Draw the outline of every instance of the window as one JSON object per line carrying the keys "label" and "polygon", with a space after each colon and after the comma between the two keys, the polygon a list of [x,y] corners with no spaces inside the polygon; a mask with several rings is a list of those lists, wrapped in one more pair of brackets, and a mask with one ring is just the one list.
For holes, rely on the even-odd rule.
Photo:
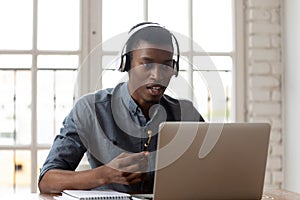
{"label": "window", "polygon": [[[239,68],[235,68],[237,60],[241,60],[242,55],[237,59],[236,38],[241,37],[232,31],[241,26],[241,22],[233,24],[235,15],[242,16],[241,1],[235,0],[185,0],[71,0],[0,0],[0,23],[2,28],[0,35],[0,118],[1,122],[0,131],[0,162],[6,164],[0,165],[0,191],[11,192],[37,192],[37,176],[55,136],[59,131],[63,119],[69,112],[77,96],[101,88],[113,87],[119,82],[127,79],[126,73],[117,72],[118,54],[126,40],[128,30],[134,25],[142,21],[149,21],[158,22],[173,32],[179,41],[181,53],[179,76],[171,81],[170,88],[167,92],[171,95],[192,100],[202,115],[209,121],[231,121],[236,120],[232,103],[242,99],[234,95],[238,93],[235,82]],[[223,95],[217,95],[215,91],[219,92]]]}
{"label": "window", "polygon": [[0,192],[28,192],[37,190],[37,175],[55,135],[59,131],[63,118],[69,111],[74,101],[74,87],[79,59],[80,51],[80,0],[0,0],[0,22],[1,26],[0,43],[0,107],[1,111],[0,118],[1,122],[0,131],[0,162],[3,163],[0,168]]}

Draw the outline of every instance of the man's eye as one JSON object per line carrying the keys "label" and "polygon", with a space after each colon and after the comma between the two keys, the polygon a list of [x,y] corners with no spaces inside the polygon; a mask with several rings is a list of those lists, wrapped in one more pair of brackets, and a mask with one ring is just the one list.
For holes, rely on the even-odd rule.
{"label": "man's eye", "polygon": [[155,66],[155,63],[145,63],[142,65],[146,68],[151,68]]}
{"label": "man's eye", "polygon": [[174,68],[173,67],[171,64],[165,64],[149,63],[144,63],[143,65],[147,70],[151,70],[152,69],[156,66],[159,67],[160,70],[166,71]]}
{"label": "man's eye", "polygon": [[160,69],[164,71],[169,71],[173,69],[173,66],[169,64],[160,64]]}
{"label": "man's eye", "polygon": [[163,65],[164,67],[168,69],[172,69],[173,67],[174,66],[170,63]]}

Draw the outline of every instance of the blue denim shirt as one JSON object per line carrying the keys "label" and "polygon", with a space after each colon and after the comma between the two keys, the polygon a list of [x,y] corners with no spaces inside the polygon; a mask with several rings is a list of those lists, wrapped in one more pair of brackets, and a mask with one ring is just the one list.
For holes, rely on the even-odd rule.
{"label": "blue denim shirt", "polygon": [[[194,107],[190,101],[184,100],[176,100],[164,94],[159,104],[152,106],[149,113],[150,117],[149,121],[146,120],[140,108],[131,97],[128,90],[127,83],[120,83],[114,88],[102,90],[83,96],[77,101],[69,114],[65,119],[59,135],[55,137],[54,142],[47,158],[40,172],[39,181],[48,170],[53,169],[75,170],[85,153],[86,153],[91,169],[108,163],[122,152],[139,152],[143,151],[144,145],[148,138],[147,131],[151,130],[153,135],[147,151],[155,152],[157,146],[157,135],[159,124],[164,121],[204,121],[202,117]],[[155,157],[155,153],[150,156],[149,163],[149,170],[144,181],[133,185],[110,184],[101,187],[98,189],[113,189],[119,191],[131,193],[152,193],[154,177]]]}

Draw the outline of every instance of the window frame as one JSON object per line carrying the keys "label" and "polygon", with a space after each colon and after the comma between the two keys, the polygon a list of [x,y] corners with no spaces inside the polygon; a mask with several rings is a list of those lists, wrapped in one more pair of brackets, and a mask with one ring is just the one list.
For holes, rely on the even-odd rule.
{"label": "window frame", "polygon": [[[33,11],[32,9],[33,14],[32,19],[33,23],[32,30],[32,49],[28,50],[0,50],[0,55],[31,55],[32,59],[32,64],[31,68],[25,68],[27,69],[19,68],[12,68],[6,70],[26,70],[30,71],[31,75],[31,134],[31,143],[27,144],[0,145],[0,150],[13,150],[11,151],[25,150],[30,151],[30,158],[31,162],[30,167],[31,176],[30,181],[30,191],[33,193],[37,192],[38,179],[37,175],[39,171],[38,166],[38,152],[41,150],[49,150],[52,144],[38,144],[37,135],[38,137],[37,122],[37,74],[38,70],[37,61],[39,55],[78,55],[80,61],[82,57],[82,53],[83,41],[84,37],[80,37],[80,46],[79,50],[71,51],[73,50],[39,50],[37,47],[37,40],[38,18],[38,0],[33,0]],[[81,7],[80,16],[80,33],[83,28],[84,20],[82,3],[83,5],[84,0],[80,0]]]}

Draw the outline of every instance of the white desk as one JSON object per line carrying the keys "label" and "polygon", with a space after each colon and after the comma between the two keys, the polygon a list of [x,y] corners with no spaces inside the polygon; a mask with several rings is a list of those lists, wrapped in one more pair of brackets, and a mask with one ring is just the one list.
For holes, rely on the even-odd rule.
{"label": "white desk", "polygon": [[[262,200],[300,200],[300,194],[283,190],[267,190],[264,194]],[[31,194],[7,194],[1,195],[1,199],[10,200],[54,200],[53,196],[57,196],[60,194],[44,194],[35,193]]]}

